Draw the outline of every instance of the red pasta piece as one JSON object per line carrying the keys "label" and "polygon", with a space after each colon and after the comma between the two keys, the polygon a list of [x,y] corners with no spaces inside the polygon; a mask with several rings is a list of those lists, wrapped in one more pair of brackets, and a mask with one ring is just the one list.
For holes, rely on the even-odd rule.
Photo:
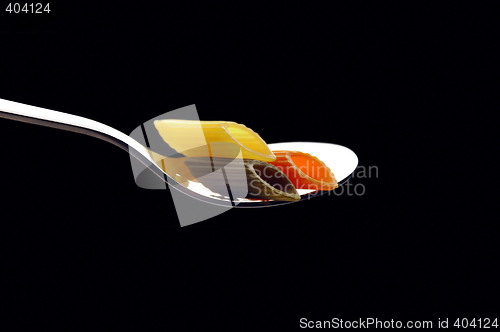
{"label": "red pasta piece", "polygon": [[271,152],[276,156],[276,160],[269,163],[274,165],[282,171],[290,180],[297,189],[330,190],[332,190],[338,187],[337,181],[331,170],[327,167],[325,163],[318,159],[318,158],[307,153],[296,151],[278,150]]}

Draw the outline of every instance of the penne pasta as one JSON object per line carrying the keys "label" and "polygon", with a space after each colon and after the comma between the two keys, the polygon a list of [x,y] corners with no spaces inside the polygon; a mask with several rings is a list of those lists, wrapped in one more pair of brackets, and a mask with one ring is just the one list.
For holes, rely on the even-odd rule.
{"label": "penne pasta", "polygon": [[[236,158],[241,150],[241,158],[265,161],[274,161],[276,158],[269,148],[266,143],[257,133],[243,125],[233,122],[221,121],[168,120],[155,120],[154,124],[160,135],[167,144],[179,153],[183,154],[187,157],[201,157]],[[236,149],[231,149],[229,145],[233,145]],[[227,143],[221,147],[221,143]]]}
{"label": "penne pasta", "polygon": [[270,162],[287,175],[287,176],[297,189],[330,190],[332,190],[338,187],[337,181],[332,171],[320,160],[316,157],[309,154],[297,151],[277,150],[279,151],[273,151],[277,159]]}
{"label": "penne pasta", "polygon": [[[229,191],[225,181],[220,178],[211,176],[206,176],[220,169],[224,170],[226,179],[230,179],[227,184],[229,184],[229,189],[233,194],[233,199],[244,198],[274,200],[297,201],[300,197],[291,181],[276,167],[264,161],[244,159],[243,162],[244,170],[241,169],[241,164],[232,165],[230,163],[233,159],[221,158],[195,157],[197,158],[187,158],[184,162],[189,169],[191,173],[197,180],[215,193],[223,193]],[[239,197],[234,193],[244,192],[246,197]]]}

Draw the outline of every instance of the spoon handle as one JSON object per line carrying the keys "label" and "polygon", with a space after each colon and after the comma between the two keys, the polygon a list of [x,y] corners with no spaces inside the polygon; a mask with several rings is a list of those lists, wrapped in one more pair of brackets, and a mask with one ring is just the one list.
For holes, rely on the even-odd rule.
{"label": "spoon handle", "polygon": [[87,118],[47,109],[10,101],[4,99],[0,99],[0,118],[5,118],[17,121],[25,122],[89,135],[111,143],[123,149],[140,161],[168,185],[189,196],[204,202],[224,206],[231,206],[231,202],[214,202],[214,199],[192,191],[176,181],[153,160],[148,149],[131,137],[111,127],[104,124]]}
{"label": "spoon handle", "polygon": [[19,103],[10,101],[4,99],[0,99],[0,118],[4,118],[62,129],[85,134],[105,140],[118,146],[128,152],[131,147],[153,164],[156,165],[151,158],[144,146],[129,136],[111,127],[99,122],[86,118],[74,115]]}

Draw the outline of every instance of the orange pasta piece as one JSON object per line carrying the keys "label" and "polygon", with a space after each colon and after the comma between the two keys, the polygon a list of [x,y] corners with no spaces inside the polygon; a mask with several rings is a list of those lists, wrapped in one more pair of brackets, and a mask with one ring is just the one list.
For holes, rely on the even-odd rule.
{"label": "orange pasta piece", "polygon": [[338,187],[337,181],[331,170],[327,167],[325,163],[320,160],[316,157],[306,153],[297,151],[278,150],[276,151],[272,151],[276,157],[276,161],[270,161],[269,163],[274,165],[282,171],[290,180],[297,189],[332,190]]}

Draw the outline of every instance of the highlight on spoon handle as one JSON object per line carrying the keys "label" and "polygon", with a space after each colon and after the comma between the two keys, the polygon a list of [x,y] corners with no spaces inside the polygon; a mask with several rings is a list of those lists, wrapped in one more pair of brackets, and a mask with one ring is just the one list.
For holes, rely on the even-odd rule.
{"label": "highlight on spoon handle", "polygon": [[167,183],[169,188],[176,188],[175,192],[179,191],[188,196],[200,201],[214,205],[227,206],[231,206],[231,202],[216,202],[211,198],[192,191],[177,182],[168,174],[160,168],[150,155],[151,151],[131,137],[111,127],[96,121],[86,118],[61,112],[10,101],[4,99],[0,99],[0,118],[5,118],[17,121],[51,127],[84,134],[95,137],[113,144],[121,148],[137,159],[153,172],[154,174]]}
{"label": "highlight on spoon handle", "polygon": [[[10,101],[4,99],[0,99],[0,117],[8,118],[14,120],[52,127],[54,127],[65,130],[83,133],[109,141],[111,140],[102,137],[102,135],[94,135],[91,133],[101,133],[112,138],[120,142],[111,142],[128,151],[128,146],[133,148],[154,164],[149,155],[143,146],[129,136],[111,127],[96,121],[86,118],[70,114],[47,109]],[[80,128],[85,130],[78,130]]]}

